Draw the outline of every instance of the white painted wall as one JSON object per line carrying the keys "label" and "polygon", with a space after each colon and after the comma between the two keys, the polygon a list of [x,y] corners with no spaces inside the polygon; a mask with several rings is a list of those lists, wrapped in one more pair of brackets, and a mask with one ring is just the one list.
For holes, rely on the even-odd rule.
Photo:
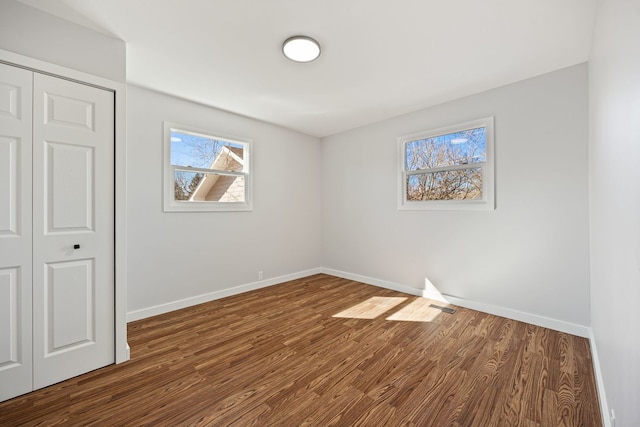
{"label": "white painted wall", "polygon": [[[127,98],[128,148],[128,255],[129,313],[143,311],[158,306],[255,282],[259,271],[263,271],[265,280],[319,267],[321,263],[321,210],[320,143],[318,139],[258,121],[178,99],[130,85]],[[252,153],[254,209],[250,212],[181,212],[164,213],[162,209],[162,179],[163,125],[165,121],[219,133],[225,136],[253,140]]]}
{"label": "white painted wall", "polygon": [[640,168],[638,164],[640,155],[640,2],[625,0],[605,0],[598,3],[593,46],[589,66],[590,154],[591,318],[609,407],[615,410],[617,427],[634,426],[640,422],[640,311],[638,307],[640,300]]}
{"label": "white painted wall", "polygon": [[[469,300],[582,325],[589,325],[588,173],[587,66],[583,64],[323,139],[322,164],[323,188],[323,267],[417,288],[423,286],[425,276],[444,293]],[[491,212],[451,211],[400,211],[396,210],[397,180],[397,137],[491,115],[495,116],[496,176],[496,210]]]}
{"label": "white painted wall", "polygon": [[16,53],[118,82],[125,82],[126,70],[126,46],[124,42],[54,16],[13,0],[1,0],[0,5],[0,49]]}

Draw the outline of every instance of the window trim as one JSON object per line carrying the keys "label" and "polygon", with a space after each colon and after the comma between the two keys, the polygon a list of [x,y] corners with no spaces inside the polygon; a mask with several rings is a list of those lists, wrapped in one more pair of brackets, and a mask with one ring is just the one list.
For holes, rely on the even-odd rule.
{"label": "window trim", "polygon": [[[244,138],[228,137],[219,133],[164,121],[163,127],[163,212],[220,212],[253,211],[252,196],[252,170],[251,166],[252,160],[252,141]],[[176,131],[182,132],[233,143],[242,144],[245,148],[243,159],[245,164],[243,172],[223,171],[214,169],[198,168],[190,168],[171,165],[171,133]],[[244,176],[245,182],[245,202],[194,201],[175,201],[174,182],[175,170],[181,170],[189,172],[198,172],[223,175]]]}
{"label": "window trim", "polygon": [[[397,141],[398,151],[398,191],[397,210],[495,210],[495,165],[494,116],[484,118],[398,137]],[[486,161],[481,163],[474,163],[411,171],[406,171],[406,144],[413,141],[440,136],[481,127],[486,128]],[[481,168],[483,177],[483,200],[442,200],[408,201],[406,197],[407,185],[407,176],[453,170],[470,169]]]}

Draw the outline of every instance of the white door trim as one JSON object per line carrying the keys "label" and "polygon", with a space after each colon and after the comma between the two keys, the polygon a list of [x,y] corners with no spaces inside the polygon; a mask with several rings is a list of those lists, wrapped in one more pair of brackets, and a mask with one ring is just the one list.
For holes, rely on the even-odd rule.
{"label": "white door trim", "polygon": [[8,51],[0,49],[0,62],[15,66],[29,69],[38,72],[103,88],[114,92],[115,96],[115,227],[115,325],[115,363],[121,363],[129,360],[129,348],[127,344],[127,325],[126,321],[127,305],[127,273],[126,240],[127,232],[126,209],[126,88],[125,84],[53,64]]}

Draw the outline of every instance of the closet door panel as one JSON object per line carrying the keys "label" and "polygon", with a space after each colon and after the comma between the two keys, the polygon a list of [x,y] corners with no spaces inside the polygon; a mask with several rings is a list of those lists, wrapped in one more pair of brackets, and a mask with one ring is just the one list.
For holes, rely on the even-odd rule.
{"label": "closet door panel", "polygon": [[0,63],[0,401],[29,392],[32,388],[32,205],[32,165],[32,72]]}
{"label": "closet door panel", "polygon": [[33,229],[34,297],[34,387],[39,388],[114,363],[114,101],[112,92],[35,73],[34,78],[34,137],[33,160],[34,224]]}
{"label": "closet door panel", "polygon": [[20,168],[20,158],[19,154],[20,148],[20,139],[16,137],[6,136],[0,136],[0,200],[2,201],[0,205],[0,236],[14,236],[18,235],[18,218],[21,210],[18,204],[20,198],[18,194],[20,178],[19,174]]}
{"label": "closet door panel", "polygon": [[67,233],[75,231],[93,231],[93,210],[94,190],[93,179],[95,162],[94,147],[89,147],[45,141],[45,150],[46,180],[47,184],[46,193],[45,229],[47,234],[58,233]]}

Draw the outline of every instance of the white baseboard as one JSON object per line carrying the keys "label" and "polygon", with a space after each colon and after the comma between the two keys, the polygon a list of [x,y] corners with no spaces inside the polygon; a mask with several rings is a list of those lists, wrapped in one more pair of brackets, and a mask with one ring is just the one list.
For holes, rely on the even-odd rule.
{"label": "white baseboard", "polygon": [[448,302],[455,305],[503,317],[536,325],[582,337],[589,338],[589,328],[585,326],[507,308],[469,300],[449,295],[430,292],[428,289],[420,289],[392,282],[377,279],[369,277],[328,268],[321,268],[322,273],[356,281],[417,296],[439,300],[443,298]]}
{"label": "white baseboard", "polygon": [[507,308],[461,298],[445,294],[442,295],[449,303],[482,312],[523,322],[578,336],[585,338],[589,338],[589,327],[569,322],[529,313]]}
{"label": "white baseboard", "polygon": [[[427,298],[438,299],[435,294],[431,295],[429,290],[416,288],[405,285],[324,267],[320,267],[286,275],[254,282],[205,294],[146,308],[127,313],[127,322],[138,320],[199,304],[297,279],[321,273],[397,291]],[[507,308],[461,298],[449,295],[442,294],[446,302],[463,307],[515,320],[520,321],[590,339],[591,333],[589,327]]]}
{"label": "white baseboard", "polygon": [[384,288],[401,292],[416,296],[423,296],[423,290],[400,284],[372,278],[342,271],[323,267],[320,269],[321,273],[338,277],[363,283]]}
{"label": "white baseboard", "polygon": [[321,273],[321,268],[316,268],[308,270],[254,282],[221,290],[176,301],[129,312],[127,314],[127,322],[130,322],[161,314],[203,303],[246,292],[301,278]]}
{"label": "white baseboard", "polygon": [[589,337],[592,360],[598,396],[603,424],[604,427],[612,427],[608,403],[606,396],[603,377],[600,366],[595,337],[592,328],[589,328]]}

